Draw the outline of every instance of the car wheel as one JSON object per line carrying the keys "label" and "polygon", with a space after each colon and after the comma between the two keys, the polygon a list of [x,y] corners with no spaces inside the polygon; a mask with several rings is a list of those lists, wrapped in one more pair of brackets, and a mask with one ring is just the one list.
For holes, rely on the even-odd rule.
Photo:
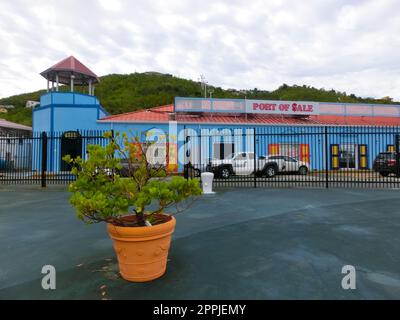
{"label": "car wheel", "polygon": [[223,168],[221,168],[219,172],[219,176],[224,179],[228,179],[230,177],[230,173],[231,174],[229,169],[225,167]]}
{"label": "car wheel", "polygon": [[304,166],[301,166],[299,169],[299,174],[302,175],[306,175],[308,172],[308,168]]}
{"label": "car wheel", "polygon": [[386,177],[390,174],[387,172],[380,172],[380,175],[384,177]]}
{"label": "car wheel", "polygon": [[271,178],[275,176],[276,175],[276,171],[275,167],[271,166],[269,166],[265,169],[265,173],[266,177]]}

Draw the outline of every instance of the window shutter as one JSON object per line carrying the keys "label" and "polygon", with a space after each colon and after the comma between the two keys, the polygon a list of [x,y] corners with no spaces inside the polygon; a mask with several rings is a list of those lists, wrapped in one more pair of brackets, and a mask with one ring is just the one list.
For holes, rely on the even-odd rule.
{"label": "window shutter", "polygon": [[300,144],[300,160],[305,162],[310,163],[309,145],[310,144]]}
{"label": "window shutter", "polygon": [[337,144],[331,144],[331,169],[339,169],[339,145]]}
{"label": "window shutter", "polygon": [[388,144],[387,147],[387,152],[395,152],[395,145],[391,144]]}
{"label": "window shutter", "polygon": [[358,145],[359,163],[359,169],[368,169],[367,149],[367,145],[365,144],[362,144]]}

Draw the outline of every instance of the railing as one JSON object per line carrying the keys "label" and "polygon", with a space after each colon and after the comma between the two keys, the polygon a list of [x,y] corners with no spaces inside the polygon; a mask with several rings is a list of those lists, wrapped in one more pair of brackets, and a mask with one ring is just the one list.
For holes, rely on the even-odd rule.
{"label": "railing", "polygon": [[40,97],[40,108],[49,105],[74,105],[72,104],[81,105],[99,105],[99,100],[94,96],[80,93],[72,92],[50,92],[45,94]]}
{"label": "railing", "polygon": [[312,187],[320,188],[339,187],[400,188],[400,152],[399,147],[400,127],[306,127],[298,128],[276,127],[266,127],[261,128],[245,129],[241,132],[237,130],[230,132],[222,131],[218,134],[205,134],[201,132],[197,135],[186,136],[188,142],[185,152],[187,156],[185,170],[185,176],[192,178],[200,175],[201,172],[214,172],[214,186],[219,187]]}

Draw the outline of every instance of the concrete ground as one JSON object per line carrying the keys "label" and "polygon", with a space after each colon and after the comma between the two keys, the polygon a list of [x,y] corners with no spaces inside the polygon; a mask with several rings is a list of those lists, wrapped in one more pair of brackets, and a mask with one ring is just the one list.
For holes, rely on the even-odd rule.
{"label": "concrete ground", "polygon": [[[161,278],[149,283],[130,283],[119,278],[113,249],[104,224],[86,225],[74,217],[74,209],[68,204],[68,194],[63,187],[50,187],[44,191],[36,187],[0,186],[0,299],[254,299],[400,299],[400,190],[336,189],[242,189],[220,190],[214,195],[204,196],[187,212],[177,216],[177,226],[171,250],[167,273]],[[41,287],[41,267],[50,264],[57,269],[57,290],[44,291]],[[341,286],[343,265],[353,265],[356,269],[356,290],[343,290]]]}

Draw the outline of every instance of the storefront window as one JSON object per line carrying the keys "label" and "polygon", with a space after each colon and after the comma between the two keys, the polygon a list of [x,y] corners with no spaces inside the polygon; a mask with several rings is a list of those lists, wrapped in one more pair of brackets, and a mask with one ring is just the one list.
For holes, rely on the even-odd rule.
{"label": "storefront window", "polygon": [[351,168],[355,169],[356,167],[356,145],[352,144],[343,144],[339,145],[339,168],[345,168],[349,169]]}

